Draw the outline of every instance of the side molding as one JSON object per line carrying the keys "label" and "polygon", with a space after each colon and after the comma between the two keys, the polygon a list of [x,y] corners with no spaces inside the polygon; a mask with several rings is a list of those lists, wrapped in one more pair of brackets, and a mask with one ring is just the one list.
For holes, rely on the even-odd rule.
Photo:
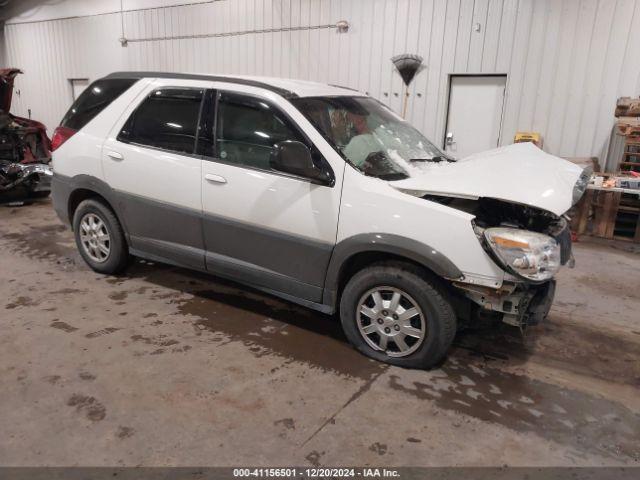
{"label": "side molding", "polygon": [[438,276],[449,279],[459,279],[463,277],[463,273],[446,257],[441,253],[427,245],[418,241],[397,235],[382,233],[368,233],[353,236],[341,241],[335,247],[328,268],[324,286],[323,303],[330,305],[335,305],[339,279],[343,267],[350,258],[359,253],[370,252],[376,252],[392,254],[408,258],[420,264],[434,272]]}

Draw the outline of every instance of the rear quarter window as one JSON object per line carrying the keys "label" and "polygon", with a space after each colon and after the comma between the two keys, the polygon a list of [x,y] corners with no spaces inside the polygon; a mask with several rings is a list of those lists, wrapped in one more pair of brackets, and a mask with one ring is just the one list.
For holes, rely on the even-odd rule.
{"label": "rear quarter window", "polygon": [[189,88],[163,88],[154,91],[139,105],[127,121],[118,136],[118,140],[127,143],[132,143],[181,153],[194,154],[201,103],[204,95],[204,90]]}
{"label": "rear quarter window", "polygon": [[138,79],[102,79],[94,82],[88,87],[83,92],[73,104],[62,120],[61,126],[76,130],[80,130],[84,126],[101,112],[112,102],[135,83]]}

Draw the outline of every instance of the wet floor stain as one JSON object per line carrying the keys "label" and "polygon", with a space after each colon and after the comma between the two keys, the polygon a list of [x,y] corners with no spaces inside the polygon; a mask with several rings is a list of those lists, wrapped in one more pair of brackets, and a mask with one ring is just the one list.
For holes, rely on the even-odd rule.
{"label": "wet floor stain", "polygon": [[89,372],[83,371],[78,374],[79,378],[85,381],[92,381],[96,379],[96,375],[93,374]]}
{"label": "wet floor stain", "polygon": [[72,326],[65,322],[61,321],[53,321],[50,325],[50,327],[61,330],[67,333],[71,333],[78,330],[78,328]]}
{"label": "wet floor stain", "polygon": [[89,396],[75,393],[67,400],[67,406],[74,407],[77,412],[82,413],[86,416],[86,418],[94,422],[103,420],[106,416],[106,409],[104,405],[92,396]]}
{"label": "wet floor stain", "polygon": [[11,302],[5,305],[5,309],[9,310],[21,307],[26,307],[35,306],[39,305],[40,302],[30,297],[26,296],[18,296]]}
{"label": "wet floor stain", "polygon": [[325,454],[325,451],[319,452],[315,450],[313,450],[305,456],[305,459],[312,465],[316,467],[320,466],[321,465],[320,461],[321,457]]}
{"label": "wet floor stain", "polygon": [[110,293],[108,297],[112,300],[117,301],[121,301],[126,299],[128,295],[128,291],[120,291],[116,292]]}
{"label": "wet floor stain", "polygon": [[624,292],[624,296],[629,298],[640,299],[640,291],[637,289],[628,288],[628,284],[626,282],[627,278],[622,275],[617,279],[607,278],[603,279],[596,275],[589,273],[578,277],[574,280],[578,284],[593,289],[595,289],[604,296],[619,296]]}
{"label": "wet floor stain", "polygon": [[58,383],[60,381],[61,377],[60,375],[51,375],[44,377],[44,379],[46,382],[51,384],[54,385]]}
{"label": "wet floor stain", "polygon": [[151,345],[163,347],[167,347],[180,344],[180,342],[174,339],[167,338],[167,335],[159,335],[155,337],[147,337],[138,334],[130,337],[133,342],[141,342],[147,345]]}
{"label": "wet floor stain", "polygon": [[453,345],[469,352],[476,357],[487,360],[506,360],[511,365],[525,364],[533,359],[549,366],[584,376],[617,383],[637,386],[640,379],[640,342],[628,337],[568,321],[556,312],[552,312],[545,322],[527,330],[524,336],[516,328],[503,324],[488,329],[459,332]]}
{"label": "wet floor stain", "polygon": [[86,334],[85,337],[90,339],[97,338],[102,336],[109,335],[122,329],[120,328],[112,327],[108,327],[97,331]]}
{"label": "wet floor stain", "polygon": [[119,426],[117,431],[116,434],[117,438],[124,440],[124,439],[132,437],[136,431],[132,428],[127,426]]}
{"label": "wet floor stain", "polygon": [[83,294],[88,292],[89,291],[85,290],[74,288],[63,288],[61,289],[49,292],[50,294],[57,295],[79,294]]}
{"label": "wet floor stain", "polygon": [[18,232],[1,232],[4,239],[8,240],[7,245],[11,252],[18,253],[28,258],[41,261],[44,260],[52,261],[62,265],[66,269],[77,269],[82,264],[81,258],[77,250],[70,232],[64,225],[58,224],[48,224],[46,225],[30,226],[25,230]]}
{"label": "wet floor stain", "polygon": [[389,376],[389,388],[420,399],[434,402],[438,407],[484,421],[498,424],[513,430],[531,432],[546,439],[605,456],[640,461],[640,444],[636,438],[640,429],[640,416],[617,402],[514,374],[483,364],[476,363],[470,355],[457,354],[439,369],[426,372],[424,380],[408,382],[395,374]]}
{"label": "wet floor stain", "polygon": [[177,306],[179,313],[194,317],[194,324],[198,330],[222,335],[228,341],[240,341],[256,356],[273,355],[306,363],[311,367],[348,376],[366,379],[388,367],[384,365],[370,360],[360,355],[347,343],[337,319],[293,306],[281,301],[231,287],[218,285],[222,288],[192,291],[193,298],[178,298],[170,302]]}
{"label": "wet floor stain", "polygon": [[286,429],[292,430],[295,429],[295,423],[293,419],[291,418],[282,418],[284,419],[276,420],[274,423],[275,426],[283,425]]}
{"label": "wet floor stain", "polygon": [[387,452],[388,448],[386,444],[376,442],[369,446],[369,450],[381,456],[385,455]]}

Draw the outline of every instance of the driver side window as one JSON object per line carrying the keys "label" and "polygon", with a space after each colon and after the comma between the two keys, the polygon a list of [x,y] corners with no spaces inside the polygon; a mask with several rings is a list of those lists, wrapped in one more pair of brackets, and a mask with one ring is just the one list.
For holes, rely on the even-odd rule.
{"label": "driver side window", "polygon": [[194,150],[200,105],[203,97],[203,91],[198,89],[163,88],[156,90],[140,104],[127,121],[118,136],[118,140],[127,143],[132,143],[182,153],[193,154]]}
{"label": "driver side window", "polygon": [[284,114],[272,105],[259,98],[235,93],[223,92],[219,98],[216,137],[216,150],[219,157],[222,161],[241,166],[246,166],[270,171],[270,156],[276,144],[286,140],[299,141],[306,144],[307,142]]}

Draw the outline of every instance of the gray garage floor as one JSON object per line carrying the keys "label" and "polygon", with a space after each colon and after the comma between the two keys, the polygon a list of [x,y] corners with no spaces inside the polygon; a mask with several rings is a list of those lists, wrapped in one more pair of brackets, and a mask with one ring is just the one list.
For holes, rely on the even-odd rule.
{"label": "gray garage floor", "polygon": [[460,334],[449,357],[440,370],[408,371],[367,360],[347,345],[335,320],[229,283],[168,266],[136,262],[124,277],[103,277],[87,269],[76,252],[71,233],[59,223],[47,201],[26,207],[0,207],[0,464],[5,465],[425,465],[638,465],[640,461],[640,257],[631,245],[581,242],[575,245],[577,268],[560,273],[558,298],[547,323],[529,331],[524,339],[511,328]]}

